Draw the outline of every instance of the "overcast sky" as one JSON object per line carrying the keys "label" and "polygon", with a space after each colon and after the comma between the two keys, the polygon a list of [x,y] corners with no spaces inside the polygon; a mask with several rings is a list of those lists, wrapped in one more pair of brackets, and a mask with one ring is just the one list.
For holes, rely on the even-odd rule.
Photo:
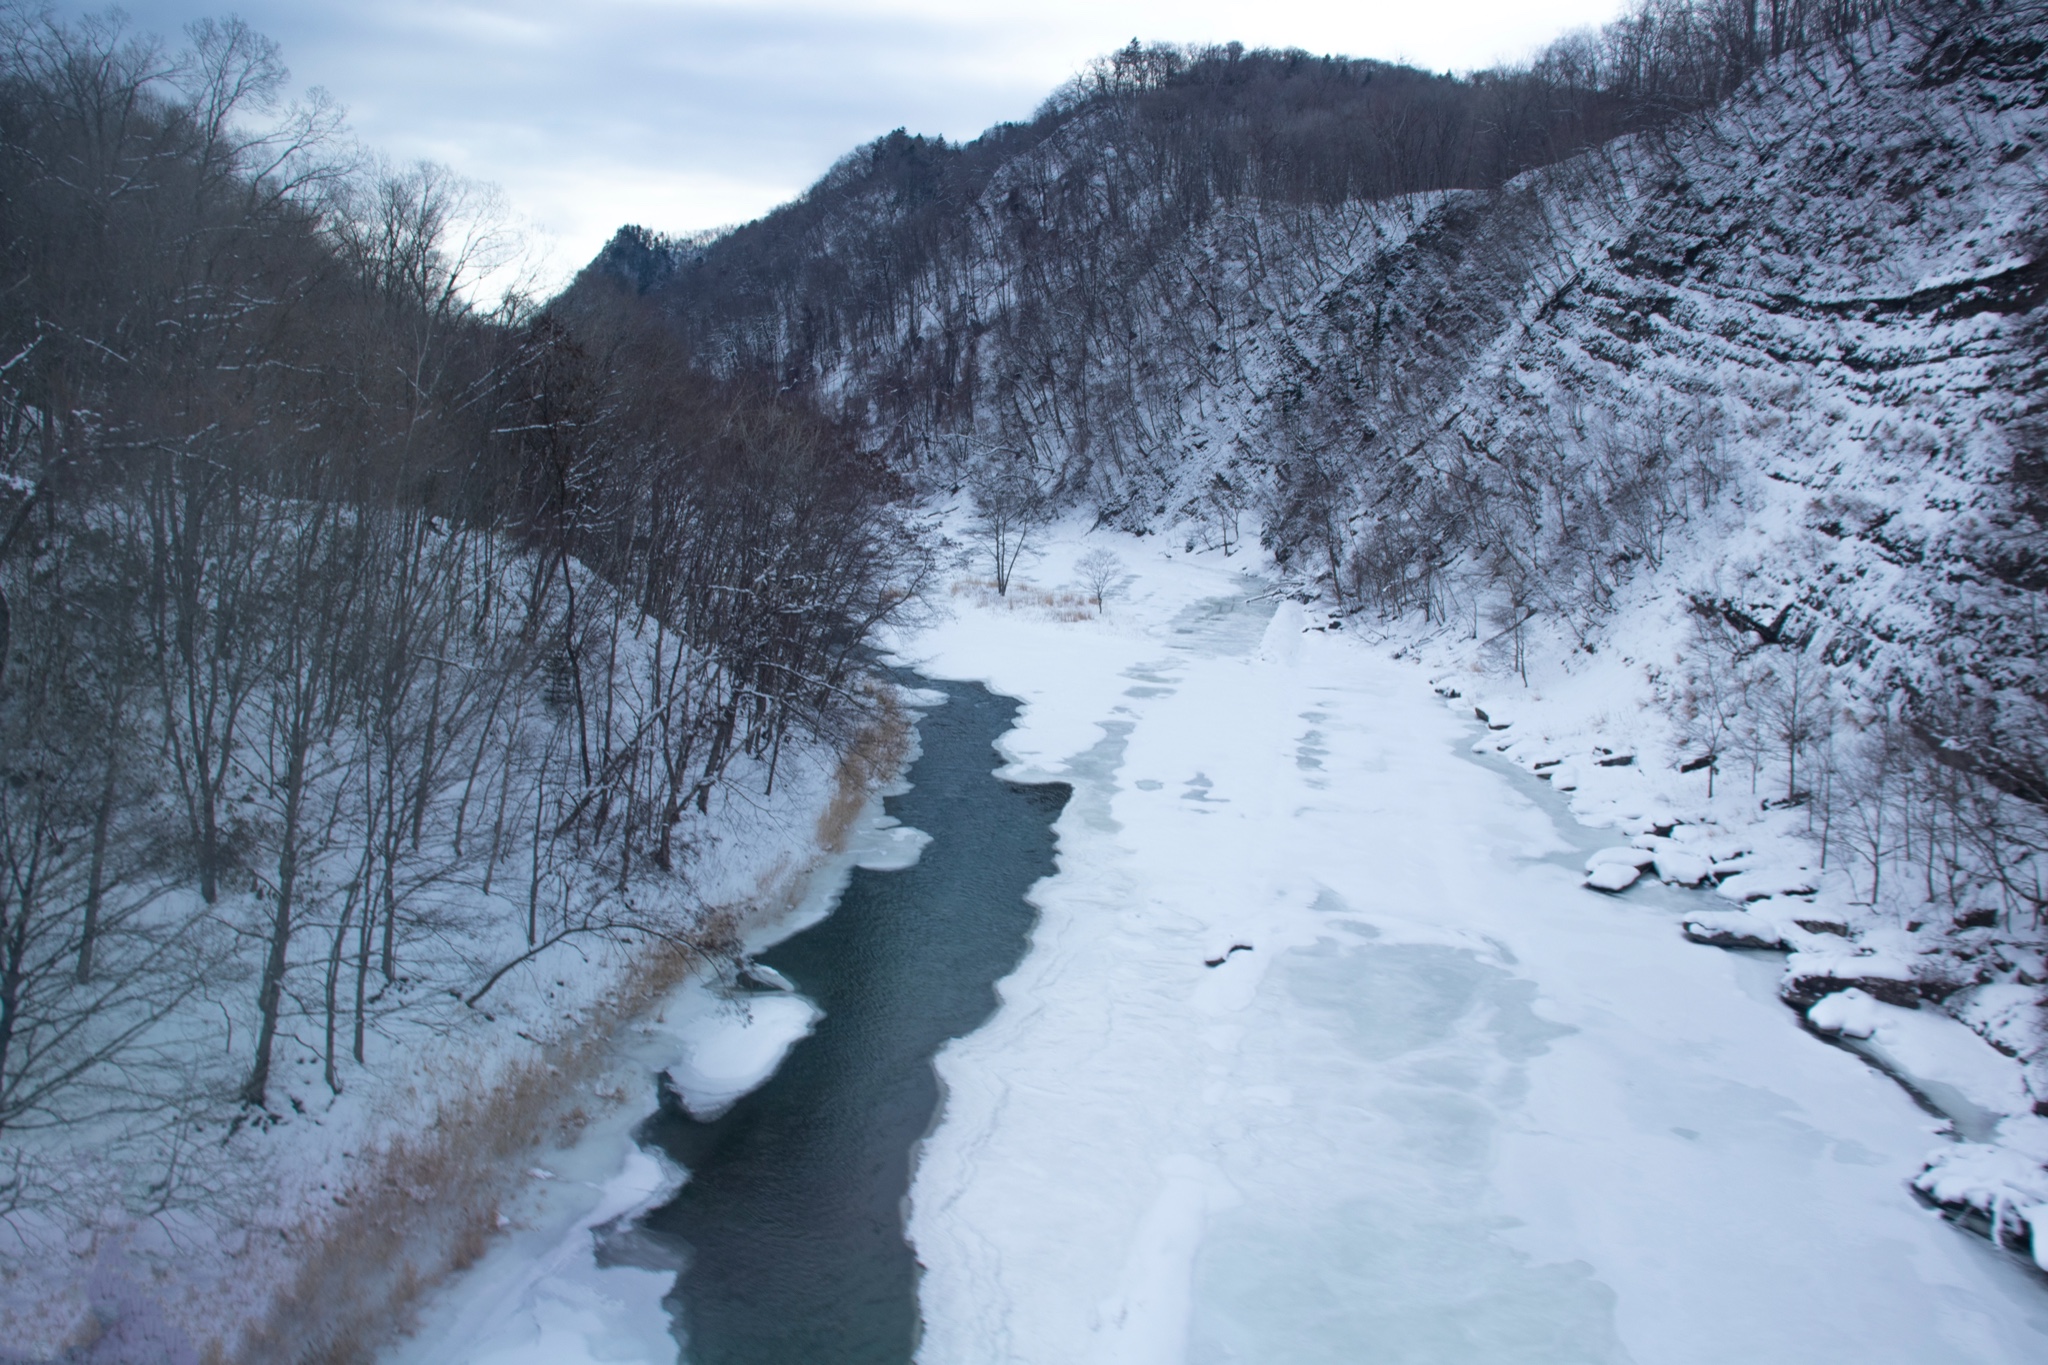
{"label": "overcast sky", "polygon": [[1022,119],[1089,59],[1129,41],[1227,42],[1410,61],[1432,68],[1465,70],[1524,55],[1562,31],[1612,17],[1621,0],[1177,0],[415,0],[245,0],[230,6],[195,0],[125,0],[137,26],[171,37],[190,19],[231,9],[280,42],[297,87],[323,86],[348,109],[352,128],[365,143],[397,160],[431,158],[501,187],[547,257],[551,282],[573,273],[624,222],[676,233],[746,221],[799,192],[850,148],[897,127],[964,140],[999,121]]}

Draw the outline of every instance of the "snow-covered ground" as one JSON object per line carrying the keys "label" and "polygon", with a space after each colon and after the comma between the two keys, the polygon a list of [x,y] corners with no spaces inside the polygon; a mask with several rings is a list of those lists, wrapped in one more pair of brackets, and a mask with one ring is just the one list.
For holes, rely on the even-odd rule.
{"label": "snow-covered ground", "polygon": [[[435,1294],[413,1335],[382,1358],[387,1365],[673,1365],[680,1355],[664,1300],[673,1288],[677,1266],[632,1232],[636,1218],[670,1200],[689,1175],[632,1139],[643,1118],[646,1078],[662,1074],[687,1108],[701,1118],[715,1117],[772,1076],[791,1046],[808,1034],[819,1016],[816,1006],[799,994],[739,989],[727,964],[711,963],[683,983],[619,1046],[609,1073],[595,1087],[637,1098],[612,1106],[571,1145],[528,1172],[535,1184],[519,1221],[483,1260]],[[883,814],[882,798],[903,789],[892,784],[875,792],[842,851],[819,860],[790,904],[769,907],[740,929],[745,954],[758,953],[831,913],[854,867],[888,870],[912,865],[927,839]],[[757,985],[781,985],[770,969],[749,966]],[[904,693],[912,705],[938,704],[942,694]]]}
{"label": "snow-covered ground", "polygon": [[[1501,735],[1432,690],[1438,669],[1323,624],[1235,561],[1070,529],[1024,566],[1029,582],[1066,588],[1080,552],[1111,544],[1132,572],[1103,619],[1077,619],[1072,593],[958,591],[947,617],[894,645],[931,676],[979,680],[1025,701],[1004,775],[1074,783],[1033,946],[988,1025],[940,1055],[947,1107],[920,1155],[908,1229],[921,1259],[925,1365],[979,1362],[1476,1361],[2036,1361],[2048,1350],[2048,1280],[1914,1201],[1909,1187],[1933,1150],[1963,1155],[2023,1099],[2014,1065],[1949,1016],[1840,991],[1809,1014],[1960,1116],[1953,1130],[1867,1061],[1806,1031],[1779,997],[1784,958],[1701,947],[1682,928],[1740,901],[1660,884],[1655,873],[1737,853],[1717,834],[1628,853],[1619,773],[1590,759],[1569,793],[1512,766]],[[552,1365],[676,1359],[661,1301],[674,1276],[613,1239],[687,1177],[633,1147],[625,1110],[535,1176],[547,1192],[517,1232],[433,1304],[420,1334],[388,1365]],[[766,994],[737,1010],[723,981],[690,981],[621,1054],[626,1069],[664,1070],[690,1107],[712,1113],[765,1078],[816,1016],[801,997]],[[820,869],[795,913],[752,928],[755,951],[830,911],[847,867],[914,861],[923,836],[882,819],[876,803],[847,853]],[[1588,888],[1588,870],[1642,863],[1645,875],[1622,897]],[[1532,695],[1516,722],[1534,734],[1547,704]],[[1945,1169],[1952,1184],[1986,1177],[1966,1160]],[[1571,708],[1553,693],[1553,728],[1570,729]]]}
{"label": "snow-covered ground", "polygon": [[[1689,943],[1681,922],[1739,902],[1652,884],[1615,897],[1587,888],[1587,855],[1628,837],[1574,822],[1553,788],[1471,749],[1488,730],[1432,693],[1430,669],[1326,629],[1230,560],[1162,554],[1159,541],[1119,541],[1133,580],[1100,621],[962,592],[951,618],[896,645],[932,676],[979,680],[1025,701],[1005,776],[1074,782],[1034,944],[989,1024],[940,1055],[948,1098],[913,1185],[910,1232],[923,1265],[924,1362],[1523,1361],[2030,1361],[2048,1358],[2048,1287],[2037,1270],[1917,1204],[1907,1187],[1950,1129],[1859,1056],[1806,1032],[1777,996],[1784,961]],[[1894,1066],[1944,1069],[1975,1035],[1850,998],[1833,1007]],[[1058,541],[1022,577],[1058,587],[1100,534]],[[1963,1088],[1997,1090],[1995,1066]]]}

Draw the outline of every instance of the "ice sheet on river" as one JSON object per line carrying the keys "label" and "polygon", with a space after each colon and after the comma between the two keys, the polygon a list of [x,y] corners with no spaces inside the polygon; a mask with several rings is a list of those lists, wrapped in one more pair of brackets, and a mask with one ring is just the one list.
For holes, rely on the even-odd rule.
{"label": "ice sheet on river", "polygon": [[921,1260],[927,1364],[1125,1362],[1770,1362],[2048,1359],[2048,1295],[2034,1270],[1941,1222],[1903,1189],[1941,1133],[1905,1092],[1855,1057],[1807,1034],[1775,995],[1779,964],[1697,947],[1678,928],[1697,895],[1646,883],[1618,900],[1581,886],[1588,849],[1531,796],[1551,788],[1464,757],[1479,722],[1449,715],[1414,671],[1315,628],[1298,607],[1250,604],[1261,585],[1133,543],[1119,547],[1140,575],[1108,621],[1064,623],[972,607],[900,648],[934,675],[978,679],[1027,703],[1004,747],[1013,777],[1065,777],[1077,790],[1060,822],[1060,873],[1035,891],[1044,918],[995,1018],[940,1056],[948,1107],[921,1154],[909,1226]]}

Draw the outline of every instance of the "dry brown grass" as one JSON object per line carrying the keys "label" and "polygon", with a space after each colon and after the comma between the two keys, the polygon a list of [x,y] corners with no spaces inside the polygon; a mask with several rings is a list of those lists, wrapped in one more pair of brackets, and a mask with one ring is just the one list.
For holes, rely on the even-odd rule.
{"label": "dry brown grass", "polygon": [[969,578],[955,581],[950,589],[953,596],[967,596],[986,608],[1043,613],[1059,621],[1076,622],[1095,618],[1100,613],[1092,598],[1085,593],[1069,589],[1047,590],[1019,580],[1011,580],[1007,594],[1000,594],[993,579]]}
{"label": "dry brown grass", "polygon": [[680,982],[699,958],[680,944],[653,948],[600,1003],[576,1034],[555,1041],[507,1071],[492,1090],[445,1100],[427,1130],[395,1140],[366,1163],[332,1213],[300,1231],[301,1253],[293,1280],[273,1299],[267,1317],[247,1330],[231,1360],[263,1364],[352,1365],[373,1360],[377,1348],[412,1325],[425,1293],[449,1274],[476,1263],[497,1233],[499,1207],[521,1187],[522,1156],[572,1140],[589,1119],[578,1100],[613,1058],[615,1035]]}
{"label": "dry brown grass", "polygon": [[[334,1210],[300,1229],[296,1274],[233,1348],[208,1351],[208,1365],[367,1365],[381,1348],[413,1327],[428,1291],[483,1256],[498,1233],[498,1209],[522,1188],[528,1155],[572,1141],[590,1119],[581,1102],[616,1057],[615,1037],[680,983],[705,954],[729,950],[750,906],[709,911],[697,930],[697,945],[659,944],[634,964],[573,1035],[557,1039],[508,1071],[489,1091],[448,1099],[425,1131],[396,1140],[366,1163]],[[875,719],[855,736],[839,763],[833,792],[815,831],[821,851],[840,851],[873,790],[899,772],[910,745],[909,721],[888,691],[877,691]]]}
{"label": "dry brown grass", "polygon": [[873,693],[875,711],[872,719],[855,737],[842,756],[835,777],[835,789],[815,828],[818,848],[831,853],[841,851],[852,828],[875,788],[899,773],[910,748],[911,732],[909,721],[891,689],[879,689]]}

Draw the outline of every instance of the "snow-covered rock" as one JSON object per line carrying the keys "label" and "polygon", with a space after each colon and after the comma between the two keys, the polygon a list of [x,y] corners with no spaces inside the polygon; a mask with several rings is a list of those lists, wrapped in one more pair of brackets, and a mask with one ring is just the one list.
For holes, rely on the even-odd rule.
{"label": "snow-covered rock", "polygon": [[1807,945],[1790,957],[1779,989],[1782,996],[1797,1008],[1806,1009],[1824,997],[1855,987],[1885,1004],[1914,1009],[1921,1002],[1912,962],[1897,957],[1876,953],[1860,954],[1848,945],[1840,949]]}
{"label": "snow-covered rock", "polygon": [[1708,878],[1712,869],[1711,860],[1694,850],[1673,843],[1656,850],[1654,860],[1655,873],[1666,882],[1682,886],[1695,886]]}
{"label": "snow-covered rock", "polygon": [[1617,893],[1633,885],[1641,876],[1641,868],[1629,862],[1605,862],[1593,864],[1585,878],[1585,886],[1611,893]]}
{"label": "snow-covered rock", "polygon": [[1586,864],[1588,872],[1601,865],[1620,864],[1639,869],[1649,866],[1654,862],[1656,855],[1653,850],[1630,846],[1611,846],[1597,850],[1589,856]]}
{"label": "snow-covered rock", "polygon": [[2003,1245],[2026,1248],[2039,1268],[2048,1273],[2048,1170],[2038,1161],[2007,1148],[1983,1143],[1960,1143],[1932,1152],[1912,1185],[1936,1204],[1951,1211],[1972,1214],[1985,1222],[1988,1235]]}
{"label": "snow-covered rock", "polygon": [[1878,1027],[1880,1002],[1861,989],[1853,987],[1821,998],[1806,1011],[1806,1017],[1818,1029],[1856,1039],[1869,1039]]}
{"label": "snow-covered rock", "polygon": [[[1771,869],[1752,867],[1728,877],[1720,882],[1715,893],[1723,898],[1739,902],[1750,902],[1773,897],[1812,895],[1816,889],[1814,874],[1804,868],[1784,869]],[[1719,871],[1724,864],[1716,866],[1715,871]]]}
{"label": "snow-covered rock", "polygon": [[1726,948],[1778,949],[1786,946],[1781,932],[1774,923],[1745,911],[1702,911],[1688,915],[1681,924],[1684,934],[1695,942]]}

